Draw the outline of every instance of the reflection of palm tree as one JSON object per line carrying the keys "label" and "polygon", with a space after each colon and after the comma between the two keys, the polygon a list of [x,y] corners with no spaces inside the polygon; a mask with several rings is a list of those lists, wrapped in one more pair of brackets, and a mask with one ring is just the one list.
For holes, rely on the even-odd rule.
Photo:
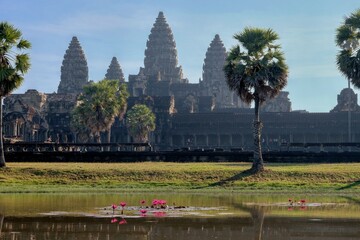
{"label": "reflection of palm tree", "polygon": [[2,228],[4,217],[4,215],[0,214],[0,235],[1,237]]}
{"label": "reflection of palm tree", "polygon": [[235,209],[239,209],[246,212],[250,213],[252,219],[254,224],[254,240],[260,240],[262,239],[263,225],[265,217],[265,211],[266,209],[262,206],[257,205],[249,206],[242,203],[234,203],[232,200],[230,204],[228,198],[223,198],[222,202],[229,202],[230,206],[231,204]]}

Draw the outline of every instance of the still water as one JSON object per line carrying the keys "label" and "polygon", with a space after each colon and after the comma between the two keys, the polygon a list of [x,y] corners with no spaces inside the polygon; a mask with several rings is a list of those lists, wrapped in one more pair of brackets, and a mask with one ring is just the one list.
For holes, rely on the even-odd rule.
{"label": "still water", "polygon": [[[24,239],[79,239],[114,239],[143,240],[147,239],[160,240],[184,240],[217,239],[231,240],[236,239],[276,240],[289,239],[300,240],[304,239],[319,240],[331,239],[336,240],[351,240],[360,239],[360,196],[320,196],[308,195],[300,196],[278,195],[273,196],[265,195],[219,194],[156,194],[144,193],[128,194],[119,193],[115,194],[0,194],[0,240],[9,239],[13,240]],[[162,199],[167,201],[167,207],[150,208],[153,199]],[[124,208],[119,206],[113,211],[110,205],[125,202]],[[301,199],[305,199],[306,203],[298,203]],[[140,204],[142,200],[146,200],[144,204]],[[294,203],[289,203],[290,198]]]}

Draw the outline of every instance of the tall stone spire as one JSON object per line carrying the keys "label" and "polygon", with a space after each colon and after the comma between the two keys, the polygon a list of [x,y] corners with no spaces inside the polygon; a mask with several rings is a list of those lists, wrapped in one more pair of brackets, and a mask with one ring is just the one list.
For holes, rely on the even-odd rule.
{"label": "tall stone spire", "polygon": [[77,94],[82,92],[83,86],[88,83],[88,68],[86,59],[85,55],[77,38],[74,36],[71,41],[68,48],[65,53],[61,68],[61,79],[60,83],[58,87],[58,93],[75,93]]}
{"label": "tall stone spire", "polygon": [[105,77],[105,79],[112,80],[118,80],[121,82],[125,82],[124,74],[123,73],[119,63],[116,57],[113,57],[106,74]]}
{"label": "tall stone spire", "polygon": [[144,69],[144,74],[151,79],[155,79],[163,81],[180,82],[183,77],[182,72],[182,68],[177,66],[178,64],[176,45],[173,35],[172,31],[165,18],[163,12],[159,12],[159,14],[154,24],[152,29],[147,42],[147,49],[145,50]]}
{"label": "tall stone spire", "polygon": [[216,34],[210,45],[207,50],[206,55],[204,62],[203,69],[203,80],[206,82],[210,83],[215,83],[217,82],[222,85],[226,84],[225,75],[223,71],[223,69],[227,55],[226,50],[218,34]]}

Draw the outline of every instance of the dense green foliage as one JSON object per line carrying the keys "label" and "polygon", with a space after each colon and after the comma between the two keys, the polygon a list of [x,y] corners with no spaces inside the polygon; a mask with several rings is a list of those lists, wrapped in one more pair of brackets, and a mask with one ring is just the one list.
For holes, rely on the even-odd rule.
{"label": "dense green foliage", "polygon": [[148,139],[148,133],[155,130],[155,116],[152,112],[146,105],[140,104],[136,104],[129,110],[126,116],[126,123],[129,134],[133,137],[136,142],[146,142]]}
{"label": "dense green foliage", "polygon": [[[2,99],[10,93],[21,85],[24,79],[24,74],[29,70],[30,66],[30,59],[28,54],[22,51],[31,48],[30,42],[22,38],[22,34],[20,30],[16,28],[7,22],[0,22],[0,103],[2,103]],[[3,151],[2,120],[2,104],[0,104],[0,150],[1,154],[0,159],[0,167],[4,167],[6,165]]]}
{"label": "dense green foliage", "polygon": [[251,171],[256,172],[264,170],[261,149],[261,132],[262,124],[259,117],[259,106],[268,99],[274,97],[284,88],[287,83],[288,73],[288,68],[285,62],[284,56],[280,49],[280,45],[274,44],[279,37],[272,29],[244,28],[246,29],[242,32],[233,36],[242,46],[244,50],[241,50],[240,45],[233,47],[230,51],[225,64],[224,70],[229,88],[237,93],[241,100],[249,104],[254,100],[255,106],[254,133],[254,162]]}
{"label": "dense green foliage", "polygon": [[340,72],[358,88],[360,88],[360,8],[350,15],[351,16],[346,17],[344,23],[338,27],[336,37],[336,43],[341,49],[337,56],[337,65]]}
{"label": "dense green foliage", "polygon": [[126,110],[128,93],[124,84],[119,84],[119,80],[103,80],[96,83],[92,83],[84,87],[84,92],[78,97],[78,104],[72,114],[72,127],[77,131],[78,135],[85,133],[88,133],[93,136],[96,142],[100,142],[100,133],[103,132],[108,131],[108,136],[110,135],[109,131],[116,117],[122,118]]}

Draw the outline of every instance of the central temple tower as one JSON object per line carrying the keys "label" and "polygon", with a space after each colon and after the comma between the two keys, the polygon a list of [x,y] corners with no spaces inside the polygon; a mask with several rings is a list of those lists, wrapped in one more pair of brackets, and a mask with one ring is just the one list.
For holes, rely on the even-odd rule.
{"label": "central temple tower", "polygon": [[83,88],[88,82],[88,68],[86,59],[85,55],[77,38],[74,36],[71,41],[67,50],[64,57],[61,68],[61,80],[57,92],[62,94],[67,93],[73,93],[78,94],[82,92]]}
{"label": "central temple tower", "polygon": [[131,96],[140,96],[145,94],[152,96],[170,96],[174,95],[171,89],[172,84],[177,84],[188,83],[188,79],[183,79],[182,67],[178,65],[177,50],[172,31],[164,16],[163,12],[159,12],[158,16],[152,28],[146,44],[144,63],[144,67],[141,67],[137,75],[129,75],[129,91]]}
{"label": "central temple tower", "polygon": [[173,35],[172,31],[165,18],[163,12],[159,12],[148,39],[146,46],[144,64],[144,75],[148,77],[150,80],[167,81],[171,83],[176,83],[180,82],[183,77],[182,70],[181,66],[178,67],[178,63],[176,45]]}

